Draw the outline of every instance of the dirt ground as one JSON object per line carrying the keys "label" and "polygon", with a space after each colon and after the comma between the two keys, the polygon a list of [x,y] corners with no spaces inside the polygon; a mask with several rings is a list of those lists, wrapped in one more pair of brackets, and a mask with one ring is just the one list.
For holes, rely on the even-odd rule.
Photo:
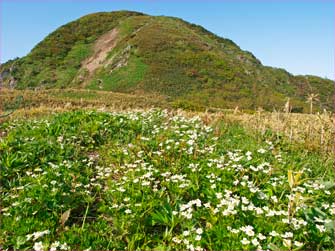
{"label": "dirt ground", "polygon": [[87,59],[83,62],[82,68],[88,70],[89,74],[90,77],[96,69],[99,68],[106,58],[108,54],[108,52],[112,50],[116,45],[117,41],[117,37],[118,33],[117,29],[112,29],[112,30],[106,33],[99,38],[96,42],[93,48],[93,52],[92,56]]}

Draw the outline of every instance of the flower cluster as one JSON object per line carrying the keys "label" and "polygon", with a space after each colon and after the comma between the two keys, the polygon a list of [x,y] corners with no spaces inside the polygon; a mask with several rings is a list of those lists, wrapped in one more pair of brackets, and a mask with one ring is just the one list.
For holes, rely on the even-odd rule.
{"label": "flower cluster", "polygon": [[1,237],[4,241],[3,248],[14,249],[56,250],[159,249],[166,246],[170,249],[183,250],[262,250],[317,249],[320,242],[323,249],[333,249],[334,187],[330,173],[320,173],[319,168],[326,168],[326,163],[308,158],[302,153],[297,157],[283,147],[267,138],[263,143],[258,139],[250,139],[248,135],[233,127],[221,134],[211,127],[204,125],[198,117],[186,118],[167,111],[151,110],[140,112],[111,113],[88,111],[78,111],[58,115],[46,120],[18,122],[14,125],[7,125],[8,135],[0,144],[0,163],[2,167],[1,188]]}

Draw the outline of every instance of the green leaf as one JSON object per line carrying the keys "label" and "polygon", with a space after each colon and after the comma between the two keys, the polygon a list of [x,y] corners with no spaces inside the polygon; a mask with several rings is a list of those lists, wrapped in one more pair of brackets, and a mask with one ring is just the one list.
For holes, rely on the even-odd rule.
{"label": "green leaf", "polygon": [[16,240],[16,248],[19,249],[21,245],[23,245],[27,240],[27,238],[23,236],[18,236]]}
{"label": "green leaf", "polygon": [[288,182],[291,189],[293,188],[294,184],[294,179],[292,170],[288,170]]}

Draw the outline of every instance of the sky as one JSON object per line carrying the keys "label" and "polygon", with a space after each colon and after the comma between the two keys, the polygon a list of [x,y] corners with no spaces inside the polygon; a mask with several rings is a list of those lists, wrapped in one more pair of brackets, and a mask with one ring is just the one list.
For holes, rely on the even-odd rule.
{"label": "sky", "polygon": [[243,49],[251,52],[265,65],[282,68],[294,74],[310,74],[334,79],[334,1],[330,0],[214,0],[65,0],[0,0],[0,62],[5,62],[10,59],[24,56],[39,42],[50,33],[60,26],[89,13],[103,11],[130,10],[142,12],[152,15],[174,16],[199,25],[222,37],[231,39]]}

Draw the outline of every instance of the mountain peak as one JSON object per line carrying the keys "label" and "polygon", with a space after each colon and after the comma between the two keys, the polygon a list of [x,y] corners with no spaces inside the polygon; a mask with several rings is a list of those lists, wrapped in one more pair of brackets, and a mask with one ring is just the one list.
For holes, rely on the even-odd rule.
{"label": "mountain peak", "polygon": [[321,108],[332,108],[332,82],[321,78],[294,76],[284,70],[265,66],[250,52],[241,50],[233,41],[218,36],[198,25],[189,23],[179,18],[160,16],[150,16],[139,12],[127,11],[118,11],[114,12],[101,12],[89,14],[60,27],[35,46],[27,56],[2,64],[1,69],[2,85],[14,85],[18,88],[84,88],[123,92],[138,92],[155,93],[167,96],[176,103],[227,108],[238,106],[251,109],[261,106],[267,109],[280,108],[285,104],[287,98],[291,98],[292,105],[300,110],[307,109],[305,99],[310,92],[320,93]]}

